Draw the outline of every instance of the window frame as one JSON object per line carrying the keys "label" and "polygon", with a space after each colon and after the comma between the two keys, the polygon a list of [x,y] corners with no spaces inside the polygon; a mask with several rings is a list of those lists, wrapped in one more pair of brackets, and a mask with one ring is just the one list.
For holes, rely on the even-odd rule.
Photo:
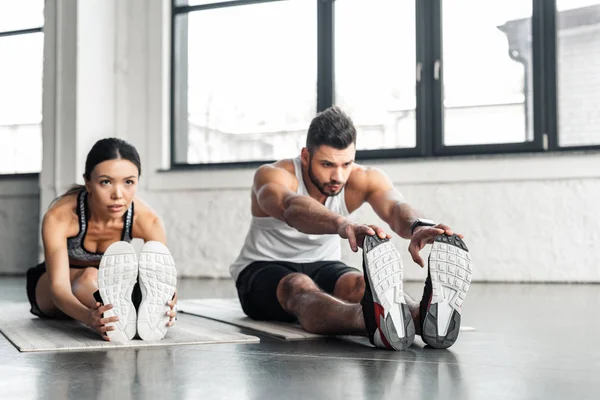
{"label": "window frame", "polygon": [[28,34],[35,33],[42,33],[43,31],[43,27],[37,27],[35,28],[30,28],[17,30],[7,31],[0,31],[0,38],[5,37],[15,36]]}
{"label": "window frame", "polygon": [[[8,37],[24,35],[38,33],[43,33],[43,27],[34,27],[32,28],[20,29],[16,30],[4,31],[0,31],[0,39]],[[40,172],[26,172],[18,173],[20,172],[12,173],[4,173],[0,172],[0,179],[10,179],[14,177],[21,178],[23,177],[26,178],[33,176],[38,176]]]}
{"label": "window frame", "polygon": [[558,102],[558,64],[557,51],[558,41],[557,0],[534,0],[543,4],[543,23],[545,27],[545,38],[546,42],[544,48],[547,64],[545,72],[546,85],[544,94],[548,99],[549,112],[547,113],[546,118],[550,133],[548,137],[548,150],[555,152],[567,152],[596,151],[600,150],[600,143],[592,145],[562,146],[559,145],[559,138],[558,121],[559,117]]}
{"label": "window frame", "polygon": [[549,122],[552,113],[543,112],[548,109],[552,99],[545,97],[544,91],[548,76],[546,47],[550,45],[552,38],[546,37],[548,27],[542,17],[547,6],[555,1],[537,0],[532,0],[531,32],[532,36],[532,57],[533,121],[533,140],[526,142],[515,142],[486,144],[448,145],[444,144],[443,58],[442,0],[428,0],[433,4],[430,8],[432,25],[434,32],[431,44],[435,58],[432,63],[436,61],[440,62],[440,80],[434,80],[432,97],[433,119],[434,123],[433,132],[433,156],[445,156],[491,154],[530,153],[547,151],[549,141],[554,132]]}
{"label": "window frame", "polygon": [[[460,145],[447,145],[443,144],[444,114],[443,97],[442,20],[442,0],[414,0],[416,25],[416,67],[421,73],[415,77],[416,93],[416,146],[412,148],[357,150],[356,160],[384,160],[523,153],[568,152],[586,150],[600,150],[600,145],[560,147],[558,143],[557,117],[557,21],[556,0],[532,0],[531,32],[532,36],[532,74],[533,140],[528,142]],[[241,167],[255,167],[276,160],[266,160],[213,163],[197,163],[177,162],[177,150],[187,149],[187,143],[177,140],[178,119],[187,108],[187,33],[185,22],[175,22],[182,15],[212,9],[248,5],[286,0],[236,0],[192,6],[177,4],[179,0],[171,0],[171,33],[170,144],[171,170],[236,168]],[[317,113],[334,104],[335,88],[335,0],[317,0]],[[434,64],[440,62],[439,79],[434,79]]]}

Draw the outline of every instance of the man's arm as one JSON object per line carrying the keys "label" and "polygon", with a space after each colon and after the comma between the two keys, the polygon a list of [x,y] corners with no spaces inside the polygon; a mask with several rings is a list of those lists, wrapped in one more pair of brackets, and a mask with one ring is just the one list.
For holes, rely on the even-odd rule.
{"label": "man's arm", "polygon": [[368,176],[366,180],[367,184],[367,190],[366,200],[372,207],[379,217],[389,225],[392,230],[400,236],[406,239],[411,239],[411,227],[414,221],[418,218],[422,218],[423,214],[414,208],[404,200],[403,196],[394,188],[389,178],[381,171],[377,169],[370,169],[366,172]]}
{"label": "man's arm", "polygon": [[290,189],[296,185],[291,174],[283,169],[268,165],[260,167],[255,176],[253,190],[260,208],[267,214],[282,221],[301,232],[308,234],[337,234],[348,240],[353,251],[357,251],[365,235],[374,235],[376,232],[381,235],[386,236],[381,229],[354,223],[342,216],[328,209],[323,205],[309,196],[300,195]]}
{"label": "man's arm", "polygon": [[432,243],[438,235],[442,234],[453,235],[454,233],[448,225],[438,224],[434,226],[419,226],[415,228],[414,232],[411,232],[411,228],[416,219],[423,217],[422,213],[405,202],[403,197],[398,191],[394,189],[392,184],[388,177],[382,172],[376,169],[371,169],[367,171],[369,175],[367,179],[367,192],[366,201],[370,204],[381,219],[388,223],[392,230],[405,239],[410,239],[409,251],[414,261],[422,267],[426,266],[419,253],[428,243]]}
{"label": "man's arm", "polygon": [[253,190],[255,194],[260,208],[267,214],[284,222],[301,232],[308,234],[336,234],[339,227],[344,221],[343,217],[331,211],[309,196],[300,195],[290,189],[295,185],[292,177],[288,172],[281,168],[270,166],[261,166],[255,175]]}

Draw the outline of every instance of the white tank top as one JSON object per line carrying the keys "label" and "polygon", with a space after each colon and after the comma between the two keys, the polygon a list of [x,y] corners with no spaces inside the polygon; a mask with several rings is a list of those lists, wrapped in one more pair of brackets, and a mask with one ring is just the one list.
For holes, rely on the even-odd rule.
{"label": "white tank top", "polygon": [[[244,245],[239,255],[230,267],[230,273],[235,281],[243,269],[254,261],[282,261],[300,263],[307,263],[319,261],[337,261],[341,259],[341,240],[338,234],[318,235],[312,235],[303,233],[291,227],[284,222],[272,217],[253,217]],[[345,187],[339,195],[327,198],[324,206],[330,210],[343,216],[348,216],[349,214],[345,201]],[[302,174],[302,169],[300,157],[293,159],[296,178],[298,182],[297,194],[308,195]]]}

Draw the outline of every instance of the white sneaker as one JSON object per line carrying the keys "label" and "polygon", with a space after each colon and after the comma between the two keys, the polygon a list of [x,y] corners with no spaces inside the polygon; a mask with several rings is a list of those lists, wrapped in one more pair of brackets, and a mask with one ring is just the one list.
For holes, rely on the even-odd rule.
{"label": "white sneaker", "polygon": [[103,304],[111,304],[113,308],[104,313],[104,317],[119,316],[119,321],[107,324],[107,326],[115,326],[115,330],[107,332],[108,337],[114,342],[125,342],[132,339],[136,333],[136,311],[132,301],[132,293],[138,277],[138,265],[135,250],[129,243],[121,241],[111,244],[104,254],[101,260],[98,273],[98,289]]}
{"label": "white sneaker", "polygon": [[166,246],[159,242],[149,241],[144,244],[139,257],[139,280],[142,298],[138,311],[137,328],[138,335],[144,340],[161,340],[167,332],[169,319],[167,313],[170,309],[167,303],[172,299],[176,291],[177,273],[174,260]]}
{"label": "white sneaker", "polygon": [[459,236],[455,235],[449,236],[444,234],[437,236],[432,246],[428,261],[428,277],[426,281],[420,311],[422,338],[425,343],[434,348],[445,349],[453,345],[457,339],[460,331],[461,317],[461,307],[469,289],[472,279],[473,264],[467,246]]}
{"label": "white sneaker", "polygon": [[403,267],[400,255],[394,246],[389,240],[374,236],[365,236],[363,247],[363,269],[366,286],[364,295],[361,302],[365,324],[371,343],[377,347],[393,350],[405,350],[413,343],[415,332],[414,323],[404,297],[403,286]]}

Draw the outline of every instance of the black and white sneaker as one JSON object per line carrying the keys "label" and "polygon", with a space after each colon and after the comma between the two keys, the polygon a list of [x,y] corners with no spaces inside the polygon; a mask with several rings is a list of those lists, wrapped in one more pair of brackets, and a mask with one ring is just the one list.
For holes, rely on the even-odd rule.
{"label": "black and white sneaker", "polygon": [[98,273],[98,292],[102,304],[111,304],[113,308],[104,313],[103,317],[119,316],[119,321],[107,324],[107,326],[115,326],[115,330],[107,332],[108,337],[114,342],[125,342],[132,339],[136,333],[136,310],[131,299],[134,286],[137,280],[138,272],[138,267],[135,249],[127,242],[122,241],[111,244],[104,254],[101,260]]}
{"label": "black and white sneaker", "polygon": [[167,303],[172,299],[176,291],[177,275],[174,260],[166,246],[159,242],[149,241],[144,244],[139,257],[139,280],[141,292],[141,301],[138,312],[137,329],[139,337],[144,340],[161,340],[167,332],[169,319],[167,313],[170,309]]}
{"label": "black and white sneaker", "polygon": [[364,317],[370,341],[374,345],[381,348],[396,350],[403,350],[409,347],[413,342],[415,333],[415,327],[404,297],[403,286],[403,267],[401,258],[393,244],[387,239],[382,239],[376,236],[365,236],[363,250],[363,263],[364,277],[366,284],[364,297],[361,302]]}
{"label": "black and white sneaker", "polygon": [[470,286],[472,277],[472,260],[466,245],[457,235],[448,236],[444,234],[438,236],[433,243],[428,262],[428,274],[422,299],[420,305],[420,316],[422,332],[421,336],[424,342],[433,348],[444,349],[452,346],[457,339],[459,334],[461,319],[461,307]]}

